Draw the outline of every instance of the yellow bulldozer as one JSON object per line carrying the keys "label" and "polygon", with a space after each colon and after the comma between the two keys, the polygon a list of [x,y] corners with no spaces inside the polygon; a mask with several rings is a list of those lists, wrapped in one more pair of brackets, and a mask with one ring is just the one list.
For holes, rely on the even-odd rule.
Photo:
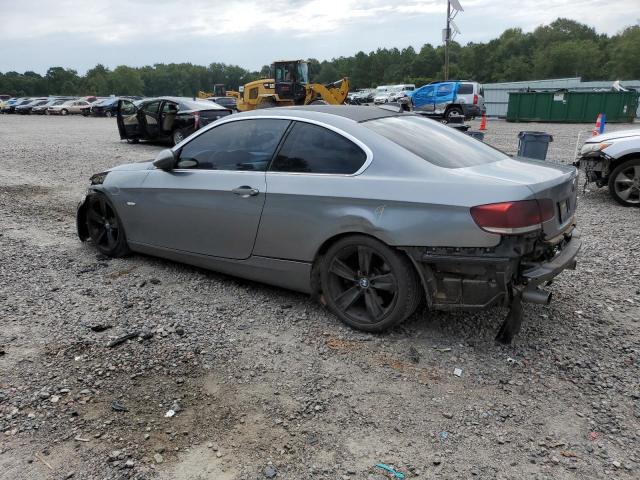
{"label": "yellow bulldozer", "polygon": [[349,90],[349,81],[346,77],[327,85],[309,82],[308,62],[301,60],[277,61],[272,65],[273,79],[262,79],[250,82],[240,87],[238,92],[232,91],[227,91],[227,96],[234,96],[237,100],[237,107],[239,111],[243,111],[280,106],[306,105],[313,104],[329,104],[336,105],[345,103]]}

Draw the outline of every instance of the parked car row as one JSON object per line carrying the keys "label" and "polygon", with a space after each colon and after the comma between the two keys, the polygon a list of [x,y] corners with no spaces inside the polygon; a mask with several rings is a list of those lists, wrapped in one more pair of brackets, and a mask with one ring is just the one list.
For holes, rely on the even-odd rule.
{"label": "parked car row", "polygon": [[142,97],[101,97],[91,96],[81,97],[59,96],[50,96],[48,97],[28,97],[4,99],[0,100],[0,112],[6,114],[22,114],[59,115],[63,116],[71,114],[81,114],[85,116],[115,116],[117,103],[120,98],[139,99]]}
{"label": "parked car row", "polygon": [[175,146],[197,130],[220,118],[236,111],[236,102],[234,97],[212,97],[205,99],[166,96],[153,98],[134,97],[130,96],[114,97],[42,97],[8,98],[0,96],[0,111],[7,114],[64,115],[80,114],[84,116],[116,117],[120,138],[135,143],[141,140],[167,141]]}
{"label": "parked car row", "polygon": [[484,91],[482,85],[477,82],[469,80],[435,81],[418,88],[411,84],[387,85],[379,86],[375,89],[362,89],[349,93],[347,103],[354,105],[374,104],[378,105],[395,102],[404,104],[410,109],[424,115],[442,118],[449,121],[451,116],[463,116],[468,119],[480,116],[487,111],[484,104]]}

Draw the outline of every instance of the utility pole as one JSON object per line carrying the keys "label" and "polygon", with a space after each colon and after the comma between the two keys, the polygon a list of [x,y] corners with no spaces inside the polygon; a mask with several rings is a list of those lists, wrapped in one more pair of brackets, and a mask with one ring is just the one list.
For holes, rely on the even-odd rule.
{"label": "utility pole", "polygon": [[444,33],[445,41],[445,55],[444,76],[444,80],[448,80],[449,68],[449,44],[451,36],[450,26],[451,14],[451,7],[450,0],[447,0],[447,11],[446,28]]}
{"label": "utility pole", "polygon": [[455,36],[457,34],[461,33],[453,21],[459,12],[464,11],[458,0],[447,0],[447,8],[446,27],[443,31],[443,39],[445,51],[444,80],[448,80],[449,72],[450,42]]}

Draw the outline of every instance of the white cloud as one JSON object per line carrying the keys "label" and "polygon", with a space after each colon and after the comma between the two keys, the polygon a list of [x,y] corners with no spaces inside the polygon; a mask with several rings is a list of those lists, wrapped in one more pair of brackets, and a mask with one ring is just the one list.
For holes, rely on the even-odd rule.
{"label": "white cloud", "polygon": [[[181,0],[22,0],[2,9],[0,70],[42,70],[51,65],[62,65],[82,70],[101,62],[112,66],[124,63],[139,65],[156,62],[185,61],[204,64],[220,60],[254,69],[278,57],[314,57],[322,59],[385,47],[420,46],[425,43],[440,44],[446,6],[445,0]],[[465,10],[455,20],[462,33],[457,39],[460,43],[484,41],[497,37],[505,28],[518,27],[529,30],[560,17],[568,17],[593,26],[600,32],[613,34],[627,25],[637,23],[640,16],[640,3],[636,0],[618,0],[615,8],[609,8],[600,0],[573,0],[570,4],[554,0],[460,0]]]}

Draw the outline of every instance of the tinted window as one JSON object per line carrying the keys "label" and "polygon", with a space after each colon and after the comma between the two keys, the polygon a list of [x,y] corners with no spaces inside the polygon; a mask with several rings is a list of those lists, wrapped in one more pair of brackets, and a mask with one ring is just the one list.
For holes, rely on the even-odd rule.
{"label": "tinted window", "polygon": [[461,83],[458,90],[458,94],[473,94],[473,84],[467,83]]}
{"label": "tinted window", "polygon": [[141,109],[146,113],[150,114],[157,113],[159,107],[160,101],[153,101],[155,102],[148,103],[141,106]]}
{"label": "tinted window", "polygon": [[193,168],[204,169],[265,171],[268,163],[271,159],[277,146],[290,122],[286,120],[272,119],[253,119],[230,122],[220,125],[200,135],[183,147],[180,156],[180,160],[195,160],[199,163]]}
{"label": "tinted window", "polygon": [[352,174],[359,170],[366,161],[366,155],[363,150],[345,137],[323,127],[312,124],[297,122],[292,128],[285,141],[270,170],[284,172],[296,172],[334,174]]}
{"label": "tinted window", "polygon": [[501,152],[464,134],[433,120],[411,115],[403,116],[389,117],[363,122],[362,125],[369,128],[425,160],[437,166],[448,168],[460,168],[489,163],[510,158]]}
{"label": "tinted window", "polygon": [[168,101],[163,104],[162,113],[171,113],[175,112],[179,109],[178,108],[177,104]]}
{"label": "tinted window", "polygon": [[136,113],[136,108],[132,102],[126,100],[122,100],[121,103],[120,110],[121,114],[126,115],[132,115]]}

